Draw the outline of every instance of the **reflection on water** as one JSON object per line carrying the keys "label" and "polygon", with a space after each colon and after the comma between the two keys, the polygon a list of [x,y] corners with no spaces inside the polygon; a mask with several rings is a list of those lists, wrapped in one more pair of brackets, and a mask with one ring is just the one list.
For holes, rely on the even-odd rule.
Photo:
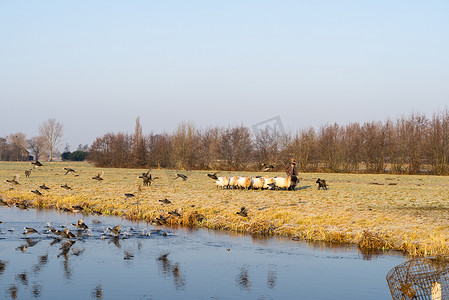
{"label": "reflection on water", "polygon": [[410,299],[427,299],[436,300],[449,299],[449,263],[431,258],[414,258],[395,267],[387,274],[387,280],[393,299],[403,300]]}
{"label": "reflection on water", "polygon": [[240,270],[237,276],[236,281],[241,288],[248,291],[250,290],[251,284],[249,277],[248,271],[246,267],[244,265]]}
{"label": "reflection on water", "polygon": [[[0,207],[0,271],[0,299],[97,299],[296,299],[385,299],[390,297],[384,278],[387,271],[405,259],[400,256],[368,256],[376,259],[368,260],[353,247],[326,247],[322,244],[308,244],[275,238],[260,238],[214,231],[191,229],[179,229],[149,226],[145,223],[134,223],[114,217],[90,216],[46,210],[20,210],[16,208]],[[82,218],[88,229],[76,228],[77,220]],[[111,231],[120,224],[120,233]]]}

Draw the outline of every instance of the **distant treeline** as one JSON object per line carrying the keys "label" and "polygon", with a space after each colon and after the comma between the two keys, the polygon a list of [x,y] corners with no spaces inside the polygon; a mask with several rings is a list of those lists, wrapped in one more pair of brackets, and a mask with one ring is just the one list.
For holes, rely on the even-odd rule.
{"label": "distant treeline", "polygon": [[187,169],[250,170],[261,170],[263,162],[274,165],[276,170],[283,170],[285,163],[293,157],[297,160],[299,169],[303,172],[355,172],[409,174],[417,174],[422,173],[444,175],[449,174],[449,110],[434,113],[431,118],[421,114],[413,114],[393,120],[353,123],[343,126],[334,123],[323,125],[317,130],[311,127],[292,132],[281,132],[270,127],[260,128],[255,132],[246,126],[197,128],[192,123],[181,123],[173,133],[150,134],[144,135],[138,117],[134,134],[110,133],[96,139],[90,148],[88,159],[100,167],[139,167]]}

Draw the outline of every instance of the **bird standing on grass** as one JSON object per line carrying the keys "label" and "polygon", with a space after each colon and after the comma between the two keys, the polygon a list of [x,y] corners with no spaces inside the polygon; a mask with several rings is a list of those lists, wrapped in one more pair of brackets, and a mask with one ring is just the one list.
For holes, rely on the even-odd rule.
{"label": "bird standing on grass", "polygon": [[73,189],[71,187],[67,185],[67,183],[64,184],[66,185],[62,185],[59,187],[69,190]]}
{"label": "bird standing on grass", "polygon": [[172,202],[166,198],[164,199],[158,201],[164,204],[172,204]]}
{"label": "bird standing on grass", "polygon": [[0,204],[1,206],[5,206],[10,207],[10,205],[4,200],[0,198]]}
{"label": "bird standing on grass", "polygon": [[18,181],[20,176],[17,174],[15,174],[13,178],[13,179],[10,180],[10,179],[5,180],[5,182],[10,183],[14,185],[20,185],[20,183]]}
{"label": "bird standing on grass", "polygon": [[46,183],[44,183],[40,186],[38,187],[45,190],[47,190],[51,189],[44,184]]}
{"label": "bird standing on grass", "polygon": [[31,190],[31,192],[39,196],[42,196],[42,194],[39,190],[35,189],[37,190]]}
{"label": "bird standing on grass", "polygon": [[103,180],[104,170],[102,173],[99,173],[95,176],[91,178],[98,181],[102,181]]}

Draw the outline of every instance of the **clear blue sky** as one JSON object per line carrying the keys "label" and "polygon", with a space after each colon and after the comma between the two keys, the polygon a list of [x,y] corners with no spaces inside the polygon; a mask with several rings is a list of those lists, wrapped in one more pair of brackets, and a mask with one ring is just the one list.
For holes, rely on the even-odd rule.
{"label": "clear blue sky", "polygon": [[48,118],[55,118],[64,124],[64,143],[70,143],[73,151],[78,144],[91,144],[95,138],[110,132],[133,132],[136,117],[140,116],[144,133],[174,130],[181,121],[191,121],[199,127],[237,125],[241,124],[249,126],[279,115],[285,128],[291,130],[336,122],[342,125],[352,122],[379,121],[416,112],[429,114],[445,109],[449,103],[449,1],[156,1],[14,1],[0,0],[0,98],[1,104],[0,137],[20,131],[31,137],[38,134],[38,125]]}

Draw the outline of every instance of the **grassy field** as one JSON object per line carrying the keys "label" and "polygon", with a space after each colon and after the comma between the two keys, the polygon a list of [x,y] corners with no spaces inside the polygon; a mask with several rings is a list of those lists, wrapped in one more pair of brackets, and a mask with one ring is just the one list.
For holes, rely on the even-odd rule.
{"label": "grassy field", "polygon": [[[171,225],[203,227],[263,235],[282,235],[296,239],[337,243],[354,243],[366,250],[394,249],[403,251],[410,255],[428,255],[444,257],[449,256],[449,204],[448,177],[426,176],[337,174],[300,173],[299,189],[295,191],[222,190],[215,187],[215,182],[206,176],[207,171],[178,171],[189,177],[187,181],[179,179],[174,180],[177,170],[153,170],[152,175],[158,177],[150,187],[143,186],[138,176],[147,170],[139,169],[106,169],[96,168],[86,163],[58,162],[44,163],[44,167],[33,169],[28,179],[23,171],[33,168],[29,162],[0,162],[0,197],[10,203],[25,201],[34,206],[62,209],[78,205],[84,206],[86,214],[94,211],[152,222],[166,222]],[[266,175],[266,173],[244,172],[220,172],[219,176],[241,175],[246,176]],[[329,190],[318,190],[315,182],[318,177],[327,180]],[[41,190],[43,197],[30,193],[44,183],[52,189],[47,191]],[[13,185],[4,181],[13,178],[15,174],[20,174],[19,185]],[[243,206],[247,208],[249,217],[241,217],[235,213]],[[91,178],[104,170],[104,181],[96,181]],[[64,167],[72,167],[76,172],[65,175]],[[174,209],[182,215],[166,218]],[[67,190],[59,187],[67,183],[73,190]],[[173,204],[164,204],[158,200],[169,199]],[[134,193],[136,197],[126,198],[124,193]],[[283,173],[267,173],[272,176],[283,176]]]}

